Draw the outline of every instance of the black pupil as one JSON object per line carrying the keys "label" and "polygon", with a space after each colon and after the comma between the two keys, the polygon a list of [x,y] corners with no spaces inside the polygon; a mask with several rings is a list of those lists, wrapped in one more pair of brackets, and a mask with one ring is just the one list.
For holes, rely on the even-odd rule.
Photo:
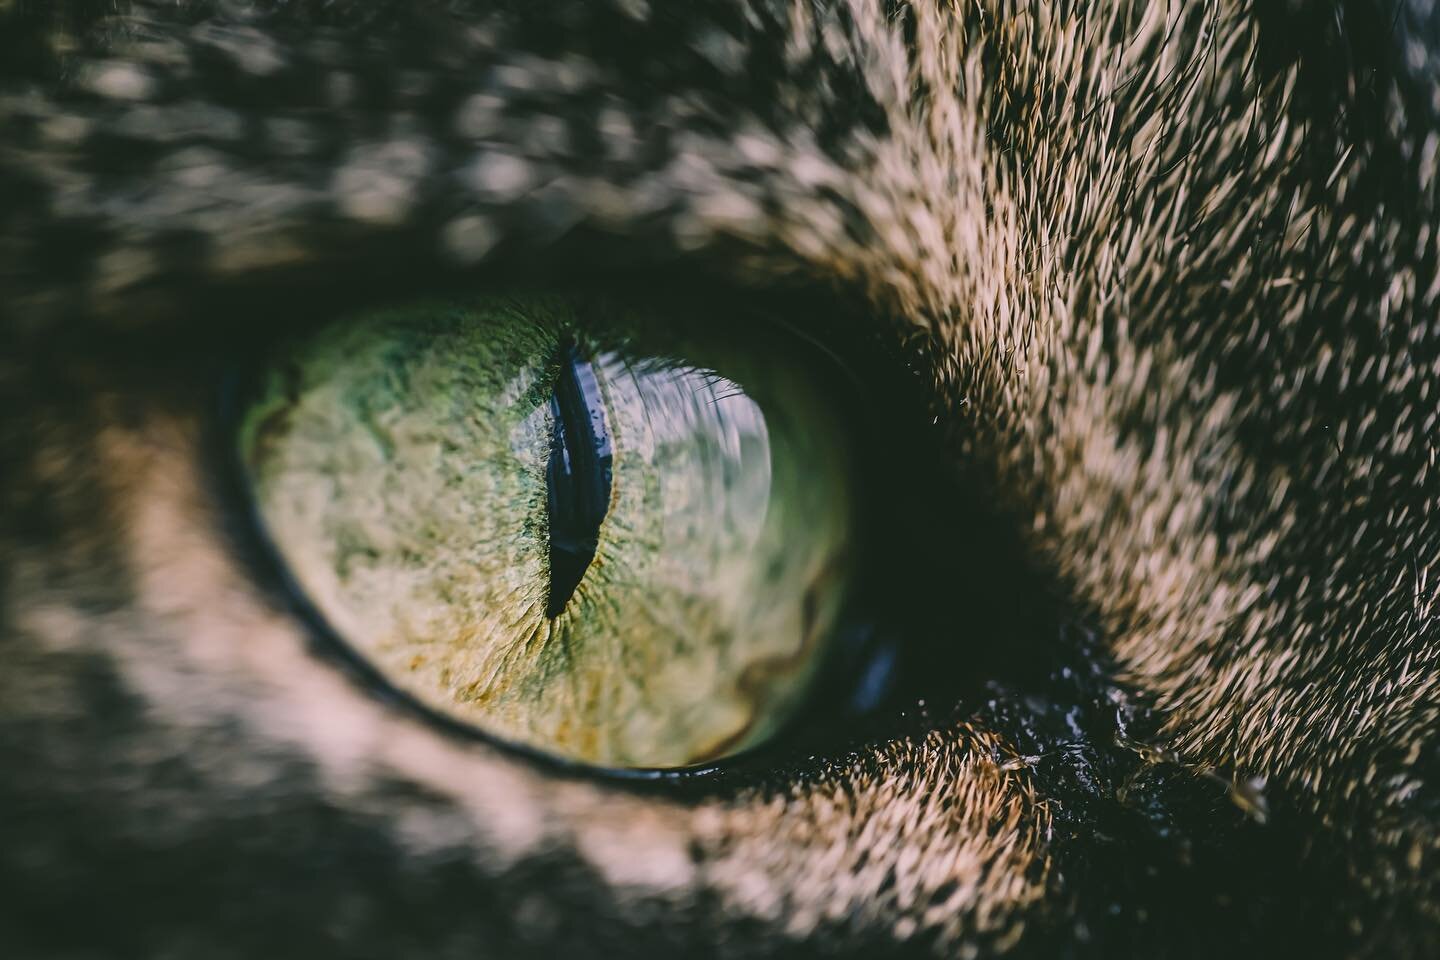
{"label": "black pupil", "polygon": [[592,367],[574,343],[562,347],[560,371],[550,402],[553,424],[551,454],[547,470],[550,554],[550,586],[546,615],[553,619],[565,608],[595,556],[600,526],[608,510],[612,480],[612,448],[599,385]]}

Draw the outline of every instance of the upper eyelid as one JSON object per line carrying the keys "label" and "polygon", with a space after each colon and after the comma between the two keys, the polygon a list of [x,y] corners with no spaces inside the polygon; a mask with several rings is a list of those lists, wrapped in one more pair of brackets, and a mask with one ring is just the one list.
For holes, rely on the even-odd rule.
{"label": "upper eyelid", "polygon": [[[637,88],[604,65],[501,48],[494,26],[469,22],[436,42],[395,49],[324,28],[193,25],[151,21],[103,58],[77,62],[71,83],[0,93],[0,113],[23,133],[0,158],[0,168],[21,200],[0,223],[18,268],[0,274],[0,301],[22,305],[31,317],[84,314],[119,319],[187,312],[178,295],[201,284],[243,285],[304,267],[364,274],[403,262],[463,273],[506,249],[534,259],[577,226],[605,233],[592,249],[640,269],[696,252],[697,238],[671,225],[721,218],[703,230],[728,230],[723,209],[696,216],[743,179],[753,191],[786,164],[775,139],[763,161],[716,142],[703,147],[712,178],[698,185],[665,168],[724,111],[757,143],[771,135],[723,96]],[[758,223],[737,228],[753,244]]]}

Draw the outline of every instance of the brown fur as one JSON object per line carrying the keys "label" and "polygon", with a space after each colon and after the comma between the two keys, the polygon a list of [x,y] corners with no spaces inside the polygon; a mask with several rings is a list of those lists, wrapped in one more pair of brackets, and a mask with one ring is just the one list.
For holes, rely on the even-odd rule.
{"label": "brown fur", "polygon": [[[356,28],[353,9],[180,13],[150,4],[33,33],[68,38],[53,60],[36,54],[0,91],[0,280],[4,462],[0,658],[0,876],[24,914],[0,908],[0,940],[16,956],[50,956],[89,942],[101,953],[541,954],[836,952],[1183,954],[1228,941],[1241,954],[1288,941],[1343,955],[1429,955],[1440,941],[1436,775],[1439,390],[1436,55],[1418,2],[1375,30],[1385,11],[1354,2],[1305,18],[1268,5],[701,3],[684,19],[645,2],[383,12]],[[277,297],[309,303],[316,284],[353,278],[336,301],[438,277],[590,284],[608,270],[639,286],[672,266],[710,287],[841,305],[920,369],[960,489],[979,491],[1068,618],[1092,628],[1106,676],[1070,746],[1084,765],[1020,721],[1028,691],[994,688],[989,701],[937,706],[861,743],[682,797],[571,776],[433,727],[371,694],[314,651],[301,624],[238,559],[204,459],[211,365]],[[1248,878],[1195,872],[1219,863],[1257,869],[1294,893],[1248,909]],[[1147,824],[1146,842],[1105,841],[1121,822]],[[1091,763],[1126,775],[1077,784]]]}

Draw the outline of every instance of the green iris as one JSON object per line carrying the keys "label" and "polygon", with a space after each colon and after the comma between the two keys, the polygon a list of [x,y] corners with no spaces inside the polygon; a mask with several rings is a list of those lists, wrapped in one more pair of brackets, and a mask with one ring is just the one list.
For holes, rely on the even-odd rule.
{"label": "green iris", "polygon": [[719,759],[763,742],[796,713],[839,620],[853,553],[849,453],[827,394],[788,347],[751,340],[734,346],[646,318],[554,299],[423,305],[352,318],[285,347],[264,372],[258,396],[242,422],[239,441],[260,518],[289,571],[327,622],[396,686],[436,710],[496,735],[572,759],[612,767],[674,767]]}

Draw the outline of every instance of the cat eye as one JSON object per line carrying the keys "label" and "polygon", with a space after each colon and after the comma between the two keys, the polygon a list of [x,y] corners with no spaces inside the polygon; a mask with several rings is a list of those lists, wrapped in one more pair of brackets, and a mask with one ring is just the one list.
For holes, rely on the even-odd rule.
{"label": "cat eye", "polygon": [[601,768],[676,768],[713,762],[765,744],[796,717],[813,690],[843,622],[858,544],[853,454],[832,390],[799,348],[779,335],[728,339],[644,315],[562,299],[505,299],[424,303],[345,319],[280,345],[261,363],[233,437],[255,518],[288,576],[326,626],[395,688],[432,711],[505,741]]}

